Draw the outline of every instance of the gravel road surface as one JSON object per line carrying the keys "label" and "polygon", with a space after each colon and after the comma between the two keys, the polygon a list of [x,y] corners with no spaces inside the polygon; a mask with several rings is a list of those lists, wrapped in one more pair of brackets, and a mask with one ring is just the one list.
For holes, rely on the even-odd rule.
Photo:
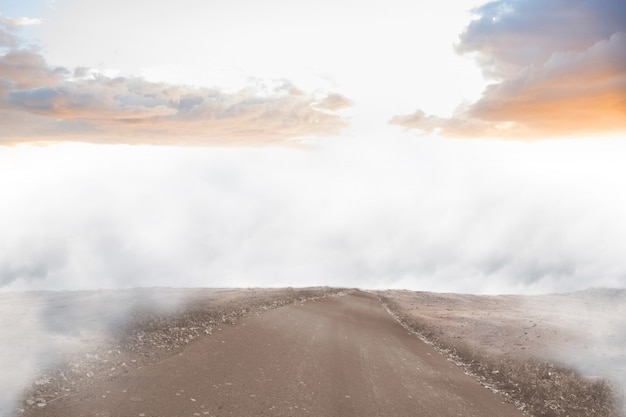
{"label": "gravel road surface", "polygon": [[199,416],[329,416],[346,417],[355,416],[522,417],[522,413],[499,396],[484,388],[437,352],[406,331],[389,316],[374,296],[357,292],[343,297],[332,297],[281,308],[226,326],[211,336],[204,337],[191,344],[180,354],[142,368],[133,369],[113,379],[95,384],[76,394],[50,402],[42,409],[29,412],[32,416],[61,417],[166,417]]}

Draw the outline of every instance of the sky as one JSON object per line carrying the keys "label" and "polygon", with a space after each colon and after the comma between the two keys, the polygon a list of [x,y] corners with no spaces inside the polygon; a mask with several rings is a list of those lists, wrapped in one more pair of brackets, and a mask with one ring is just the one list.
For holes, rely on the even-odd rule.
{"label": "sky", "polygon": [[356,5],[353,1],[199,1],[0,0],[0,290],[71,290],[142,287],[336,286],[480,293],[539,293],[572,291],[592,287],[626,287],[626,83],[626,4],[621,0],[520,0],[420,2],[401,0]]}

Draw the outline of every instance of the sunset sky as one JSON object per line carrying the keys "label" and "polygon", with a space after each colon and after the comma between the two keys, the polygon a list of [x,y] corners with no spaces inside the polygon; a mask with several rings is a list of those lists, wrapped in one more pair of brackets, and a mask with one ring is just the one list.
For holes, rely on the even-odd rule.
{"label": "sunset sky", "polygon": [[0,0],[0,290],[117,288],[141,286],[277,286],[326,285],[485,293],[537,293],[605,286],[626,288],[626,3],[622,0],[521,0],[420,2],[403,0],[358,4],[352,1],[248,1]]}

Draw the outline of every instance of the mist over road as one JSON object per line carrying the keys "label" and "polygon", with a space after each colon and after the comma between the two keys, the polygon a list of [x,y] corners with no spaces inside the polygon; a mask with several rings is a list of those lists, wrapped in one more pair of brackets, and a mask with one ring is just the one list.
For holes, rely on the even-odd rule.
{"label": "mist over road", "polygon": [[513,406],[502,402],[502,398],[481,386],[434,350],[406,331],[391,318],[372,295],[359,292],[340,297],[332,297],[282,308],[246,319],[191,344],[180,354],[146,367],[134,369],[111,380],[93,385],[79,394],[50,403],[45,409],[35,410],[30,415],[53,417],[92,416],[96,417],[131,416],[297,416],[402,416],[417,415],[498,417],[503,416],[515,417],[524,415]]}

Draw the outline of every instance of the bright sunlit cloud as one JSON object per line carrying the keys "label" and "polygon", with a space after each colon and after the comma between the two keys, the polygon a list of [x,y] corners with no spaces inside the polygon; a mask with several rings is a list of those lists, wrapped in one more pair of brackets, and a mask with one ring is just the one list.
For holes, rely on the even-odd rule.
{"label": "bright sunlit cloud", "polygon": [[[356,7],[350,2],[203,2],[138,2],[66,0],[53,3],[35,2],[0,10],[0,185],[4,201],[0,208],[0,286],[15,289],[147,286],[332,285],[415,288],[471,292],[534,292],[625,285],[626,266],[622,260],[626,238],[623,197],[624,123],[624,6],[615,0],[583,1],[564,3],[545,5],[534,0],[422,4],[400,0]],[[531,145],[480,139],[493,136],[501,138],[568,138]],[[474,140],[442,139],[436,135],[479,138]]]}
{"label": "bright sunlit cloud", "polygon": [[[391,116],[417,106],[448,117],[460,101],[477,98],[483,86],[480,72],[470,60],[455,53],[454,48],[460,30],[467,23],[472,2],[463,7],[450,7],[451,1],[419,7],[405,0],[396,0],[384,5],[362,5],[355,10],[352,3],[334,2],[326,4],[298,2],[292,3],[259,4],[241,1],[220,4],[187,0],[180,2],[134,3],[66,0],[51,8],[41,8],[39,18],[43,23],[27,32],[4,27],[4,32],[15,39],[12,54],[28,55],[33,65],[26,68],[31,71],[64,73],[55,86],[30,84],[27,90],[9,91],[14,94],[41,97],[40,88],[52,88],[55,95],[75,102],[93,93],[85,83],[72,77],[78,71],[114,78],[119,77],[161,85],[163,95],[168,88],[207,89],[233,94],[251,89],[251,80],[259,80],[263,83],[280,81],[290,83],[307,95],[341,94],[356,108],[345,113],[356,129],[370,129],[373,123],[384,125]],[[69,140],[88,140],[75,132],[86,128],[92,139],[111,130],[109,121],[77,123],[85,117],[71,112],[62,117],[57,113],[32,116],[32,109],[8,101],[5,121],[22,115],[33,126],[31,135],[13,126],[15,140],[40,140],[51,131],[70,131]],[[206,137],[223,135],[222,130],[189,125],[201,139],[194,143],[226,143],[229,138],[212,140]],[[338,129],[296,129],[290,138],[336,134]],[[110,134],[132,142],[137,132],[136,126],[127,126]],[[180,132],[180,125],[165,126],[155,123],[151,136],[157,131],[173,136]],[[16,43],[19,36],[41,39],[41,50],[26,48],[27,42]],[[10,84],[13,80],[7,72],[4,77]],[[294,117],[277,112],[282,119]],[[255,133],[243,129],[249,138]],[[116,112],[108,117],[117,120]]]}
{"label": "bright sunlit cloud", "polygon": [[459,107],[453,117],[430,116],[422,109],[392,118],[391,123],[425,132],[437,131],[451,137],[509,137],[540,139],[563,136],[585,136],[610,132],[625,133],[626,127],[626,3],[614,0],[561,0],[548,3],[537,0],[514,1],[496,0],[475,9],[478,18],[470,23],[462,34],[457,48],[459,52],[473,55],[487,78],[495,82],[486,88],[478,101]]}

